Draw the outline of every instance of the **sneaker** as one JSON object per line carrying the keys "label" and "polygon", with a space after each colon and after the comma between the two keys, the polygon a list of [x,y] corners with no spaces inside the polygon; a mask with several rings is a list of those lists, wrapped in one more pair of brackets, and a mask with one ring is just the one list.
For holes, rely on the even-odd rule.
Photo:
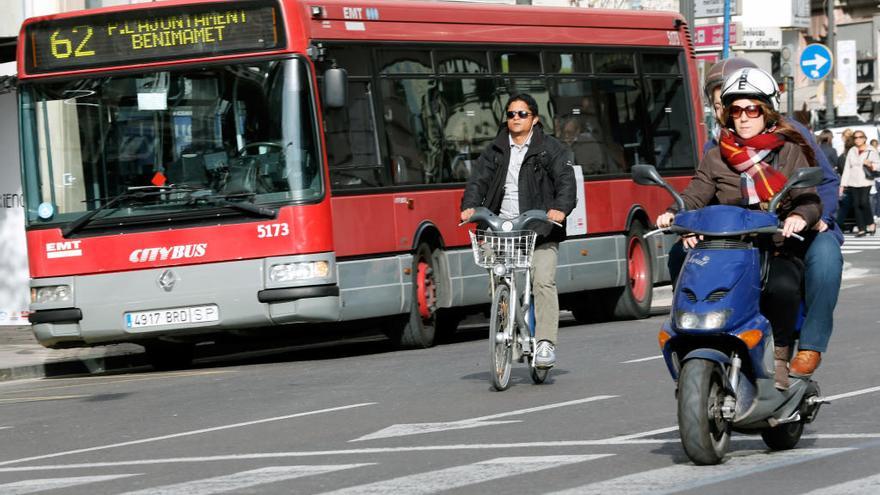
{"label": "sneaker", "polygon": [[536,347],[535,364],[535,368],[546,369],[552,368],[556,362],[555,348],[554,344],[546,340],[540,340]]}

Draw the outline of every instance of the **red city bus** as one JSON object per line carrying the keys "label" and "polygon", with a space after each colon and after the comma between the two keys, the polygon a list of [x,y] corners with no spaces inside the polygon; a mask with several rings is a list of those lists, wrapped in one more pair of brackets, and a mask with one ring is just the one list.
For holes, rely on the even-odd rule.
{"label": "red city bus", "polygon": [[680,189],[693,173],[705,135],[693,51],[683,18],[673,13],[396,1],[297,0],[185,1],[178,0],[28,18],[20,32],[18,60],[22,162],[31,278],[31,319],[37,340],[51,348],[133,341],[143,344],[156,365],[190,358],[193,344],[214,334],[280,325],[386,318],[386,332],[402,346],[430,347],[438,331],[453,328],[460,311],[488,302],[488,276],[474,265],[465,228],[456,226],[463,185],[480,153],[497,134],[506,98],[525,91],[537,99],[544,128],[569,146],[583,195],[568,222],[569,239],[559,247],[558,285],[562,304],[581,322],[605,317],[638,318],[648,316],[654,283],[669,280],[665,262],[669,239],[644,240],[642,235],[670,201],[663,191],[635,186],[627,176],[633,163],[652,163]]}

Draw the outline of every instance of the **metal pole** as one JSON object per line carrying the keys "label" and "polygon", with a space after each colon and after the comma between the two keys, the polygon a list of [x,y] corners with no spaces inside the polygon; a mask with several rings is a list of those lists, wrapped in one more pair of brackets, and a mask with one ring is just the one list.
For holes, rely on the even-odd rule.
{"label": "metal pole", "polygon": [[826,8],[828,32],[826,40],[828,49],[832,52],[832,65],[825,79],[825,92],[826,108],[825,112],[826,122],[826,127],[831,126],[835,119],[833,95],[834,95],[834,78],[836,70],[837,61],[836,60],[835,39],[834,0],[826,0]]}
{"label": "metal pole", "polygon": [[793,117],[795,109],[794,108],[794,79],[792,76],[788,76],[785,78],[786,82],[787,104],[788,112],[788,117]]}
{"label": "metal pole", "polygon": [[729,35],[731,18],[730,7],[730,0],[724,0],[724,15],[723,32],[723,36],[722,59],[727,59],[729,56],[729,46],[730,42]]}
{"label": "metal pole", "polygon": [[693,34],[694,19],[695,9],[694,0],[679,0],[679,9],[680,13],[684,16],[687,23],[689,31]]}

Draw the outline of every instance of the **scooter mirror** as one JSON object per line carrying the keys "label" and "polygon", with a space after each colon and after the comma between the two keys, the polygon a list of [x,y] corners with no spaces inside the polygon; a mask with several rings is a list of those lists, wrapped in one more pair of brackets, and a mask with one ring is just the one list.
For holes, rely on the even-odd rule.
{"label": "scooter mirror", "polygon": [[790,188],[800,188],[817,186],[821,183],[824,177],[822,169],[815,167],[811,167],[807,168],[803,168],[796,170],[795,174],[787,181],[790,185]]}
{"label": "scooter mirror", "polygon": [[674,199],[678,211],[682,211],[686,208],[684,202],[680,195],[666,182],[662,178],[657,171],[654,166],[650,165],[641,164],[632,166],[631,173],[633,181],[640,185],[651,186],[660,186],[667,190]]}
{"label": "scooter mirror", "polygon": [[768,210],[773,213],[782,199],[792,188],[803,188],[816,186],[821,183],[824,177],[822,169],[818,167],[810,167],[796,170],[794,174],[789,178],[782,190],[771,199]]}
{"label": "scooter mirror", "polygon": [[633,181],[640,185],[651,186],[661,186],[664,182],[657,171],[654,166],[641,164],[632,166],[632,175]]}

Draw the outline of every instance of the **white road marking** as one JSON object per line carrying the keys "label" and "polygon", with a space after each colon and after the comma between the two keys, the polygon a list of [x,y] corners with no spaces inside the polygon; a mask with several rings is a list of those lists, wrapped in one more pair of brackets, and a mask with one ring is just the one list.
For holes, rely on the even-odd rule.
{"label": "white road marking", "polygon": [[461,466],[405,476],[328,492],[322,495],[382,495],[390,493],[401,495],[425,495],[460,488],[474,484],[517,475],[529,473],[610,456],[611,454],[600,454],[596,455],[564,455],[521,457],[503,457]]}
{"label": "white road marking", "polygon": [[677,426],[671,426],[639,433],[632,434],[614,437],[604,440],[609,443],[614,443],[623,442],[636,439],[677,431],[680,428]]}
{"label": "white road marking", "polygon": [[274,466],[241,472],[229,475],[203,479],[128,492],[122,495],[210,495],[220,493],[236,491],[259,485],[277,482],[314,475],[322,474],[365,466],[374,465],[374,463],[362,463],[358,464],[336,465],[309,465],[287,466]]}
{"label": "white road marking", "polygon": [[88,395],[60,395],[58,396],[30,397],[22,397],[0,398],[0,404],[9,404],[33,402],[61,400],[66,400],[89,397]]}
{"label": "white road marking", "polygon": [[[661,439],[627,438],[636,435],[597,440],[586,440],[477,444],[434,445],[314,451],[275,452],[191,457],[163,458],[122,461],[6,467],[0,468],[0,473],[71,469],[84,469],[167,464],[178,463],[193,463],[294,458],[310,458],[328,456],[394,454],[413,452],[497,450],[504,449],[572,448],[579,447],[677,444],[681,441],[677,437]],[[826,434],[802,435],[801,440],[865,440],[880,439],[880,433]],[[730,441],[740,443],[762,443],[761,437],[750,435],[736,435]],[[655,431],[675,431],[678,427],[670,427]]]}
{"label": "white road marking", "polygon": [[854,480],[836,485],[825,487],[815,490],[809,492],[803,495],[874,495],[880,492],[880,474],[876,475]]}
{"label": "white road marking", "polygon": [[86,484],[123,478],[138,475],[136,474],[120,474],[116,475],[86,476],[78,477],[56,478],[26,480],[4,484],[0,484],[0,493],[7,495],[23,495],[43,491],[67,488]]}
{"label": "white road marking", "polygon": [[659,356],[654,356],[643,358],[630,360],[628,361],[621,362],[621,364],[625,364],[636,363],[654,360],[660,359],[664,359],[662,355],[657,355]]}
{"label": "white road marking", "polygon": [[49,454],[5,461],[0,462],[0,466],[13,464],[68,455],[146,443],[194,435],[271,422],[351,409],[376,404],[374,403],[361,403],[305,412],[282,416],[227,425],[190,431],[143,439],[100,446],[53,453]]}
{"label": "white road marking", "polygon": [[548,404],[540,406],[484,416],[449,422],[418,423],[410,424],[396,424],[370,434],[351,440],[352,442],[410,435],[494,425],[520,422],[520,420],[492,421],[498,418],[513,416],[568,406],[581,404],[618,397],[614,395],[601,395],[592,397],[557,403]]}
{"label": "white road marking", "polygon": [[853,283],[855,284],[845,284],[841,285],[840,290],[850,289],[853,288],[860,287],[864,284],[857,283]]}
{"label": "white road marking", "polygon": [[691,464],[682,464],[623,476],[604,481],[579,486],[566,490],[555,492],[551,495],[587,495],[591,494],[610,495],[623,495],[648,493],[657,494],[685,491],[757,473],[823,458],[852,450],[845,448],[834,448],[830,449],[801,449],[768,453],[761,452],[738,453],[730,455],[725,463],[714,466],[698,466]]}
{"label": "white road marking", "polygon": [[880,386],[876,386],[878,387],[873,387],[854,391],[837,395],[825,397],[825,399],[832,401],[844,398],[852,397],[869,393],[880,392]]}
{"label": "white road marking", "polygon": [[841,249],[841,254],[854,254],[862,252],[862,250],[856,249]]}

